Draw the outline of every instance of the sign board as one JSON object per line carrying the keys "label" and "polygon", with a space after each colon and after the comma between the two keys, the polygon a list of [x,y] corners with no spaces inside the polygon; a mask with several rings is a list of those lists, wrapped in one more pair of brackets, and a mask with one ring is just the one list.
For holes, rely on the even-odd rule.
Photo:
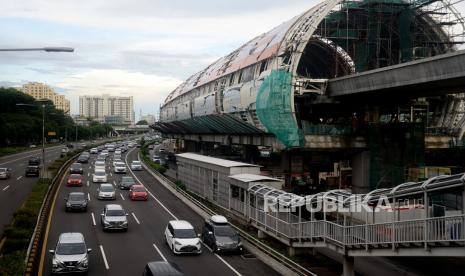
{"label": "sign board", "polygon": [[56,132],[48,132],[48,136],[56,136]]}

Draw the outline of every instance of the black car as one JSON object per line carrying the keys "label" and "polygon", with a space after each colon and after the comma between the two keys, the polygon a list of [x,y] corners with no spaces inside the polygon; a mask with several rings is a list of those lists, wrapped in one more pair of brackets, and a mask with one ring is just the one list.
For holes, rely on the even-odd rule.
{"label": "black car", "polygon": [[88,200],[84,192],[73,192],[69,193],[68,197],[64,200],[66,201],[65,206],[65,211],[82,211],[86,212],[87,208]]}
{"label": "black car", "polygon": [[143,276],[152,276],[156,275],[165,276],[180,276],[185,275],[181,272],[180,268],[174,263],[170,262],[157,261],[159,262],[151,262],[147,263],[144,269]]}
{"label": "black car", "polygon": [[70,148],[74,148],[74,145],[72,144],[67,144],[66,147]]}
{"label": "black car", "polygon": [[78,163],[88,163],[90,157],[87,155],[80,155],[77,160]]}
{"label": "black car", "polygon": [[83,168],[81,164],[79,163],[75,163],[71,165],[70,170],[70,174],[83,174]]}
{"label": "black car", "polygon": [[28,164],[28,165],[32,166],[36,166],[40,165],[41,161],[39,157],[33,157],[29,159]]}
{"label": "black car", "polygon": [[25,172],[25,176],[34,176],[38,177],[40,174],[40,167],[35,165],[31,166],[26,167]]}
{"label": "black car", "polygon": [[239,235],[229,224],[225,217],[216,215],[206,220],[203,228],[202,235],[203,242],[207,245],[213,250],[218,253],[235,252],[242,252],[242,246],[241,241]]}

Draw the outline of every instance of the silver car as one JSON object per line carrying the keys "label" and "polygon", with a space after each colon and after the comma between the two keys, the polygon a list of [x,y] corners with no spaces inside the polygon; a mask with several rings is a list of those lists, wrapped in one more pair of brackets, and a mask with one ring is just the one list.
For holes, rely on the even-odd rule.
{"label": "silver car", "polygon": [[104,231],[109,230],[122,230],[127,231],[128,229],[128,223],[127,216],[128,214],[126,213],[121,205],[113,204],[110,204],[106,205],[102,213],[101,214],[101,223]]}
{"label": "silver car", "polygon": [[112,184],[101,184],[97,191],[98,191],[98,199],[104,199],[115,200],[116,198],[115,188],[114,188]]}
{"label": "silver car", "polygon": [[61,273],[84,272],[88,272],[89,262],[89,257],[88,253],[90,253],[91,249],[87,247],[85,242],[84,237],[81,233],[62,233],[59,237],[55,250],[48,251],[53,255],[52,262],[52,273]]}
{"label": "silver car", "polygon": [[0,179],[7,179],[11,177],[11,169],[7,168],[0,168]]}

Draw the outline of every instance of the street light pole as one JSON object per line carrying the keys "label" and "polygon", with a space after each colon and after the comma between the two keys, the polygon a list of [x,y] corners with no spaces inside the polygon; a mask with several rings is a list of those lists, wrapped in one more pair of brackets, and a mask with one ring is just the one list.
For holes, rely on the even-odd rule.
{"label": "street light pole", "polygon": [[45,104],[42,104],[42,177],[45,178]]}
{"label": "street light pole", "polygon": [[44,47],[40,48],[16,48],[4,49],[0,49],[0,51],[36,51],[55,52],[74,52],[74,48],[68,47]]}

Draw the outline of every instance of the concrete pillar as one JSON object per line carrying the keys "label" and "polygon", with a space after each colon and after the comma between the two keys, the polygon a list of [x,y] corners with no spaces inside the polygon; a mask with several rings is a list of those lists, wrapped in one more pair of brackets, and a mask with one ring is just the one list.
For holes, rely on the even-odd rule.
{"label": "concrete pillar", "polygon": [[288,256],[293,257],[295,256],[297,252],[295,251],[297,251],[295,247],[289,246],[288,245],[287,250]]}
{"label": "concrete pillar", "polygon": [[265,232],[261,230],[260,231],[259,229],[257,234],[259,239],[265,239],[267,236]]}
{"label": "concrete pillar", "polygon": [[370,188],[370,151],[363,151],[365,152],[357,153],[352,159],[352,183],[353,193],[365,193],[369,192]]}
{"label": "concrete pillar", "polygon": [[349,257],[351,256],[344,255],[343,266],[343,272],[342,276],[353,276],[355,275],[354,270],[354,257]]}

